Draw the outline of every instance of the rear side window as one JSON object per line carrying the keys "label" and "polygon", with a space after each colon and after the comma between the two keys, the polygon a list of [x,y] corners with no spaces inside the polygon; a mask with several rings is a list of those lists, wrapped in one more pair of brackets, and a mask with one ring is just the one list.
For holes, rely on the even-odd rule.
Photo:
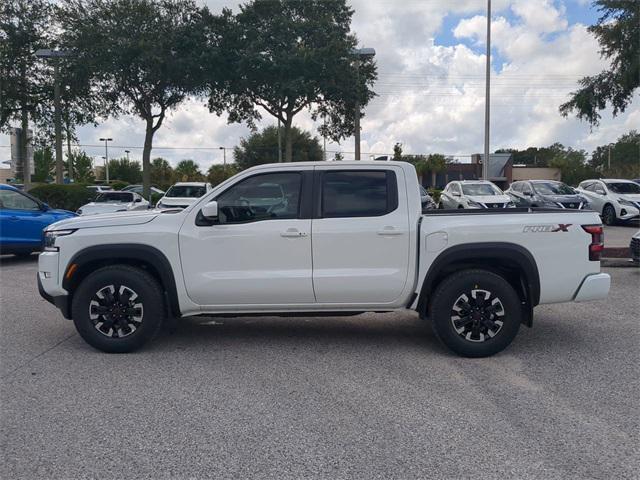
{"label": "rear side window", "polygon": [[384,215],[396,209],[398,205],[398,199],[396,177],[394,171],[381,170],[359,171],[327,171],[323,173],[322,184],[321,215],[325,218],[354,217],[371,217]]}

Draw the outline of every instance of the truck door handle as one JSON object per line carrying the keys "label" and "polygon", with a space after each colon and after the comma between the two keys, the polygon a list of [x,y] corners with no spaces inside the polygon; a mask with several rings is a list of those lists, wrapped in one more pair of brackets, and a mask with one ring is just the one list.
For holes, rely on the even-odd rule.
{"label": "truck door handle", "polygon": [[290,228],[285,231],[280,233],[281,237],[290,238],[295,238],[306,237],[307,233],[299,231],[298,229],[294,228]]}
{"label": "truck door handle", "polygon": [[398,236],[403,234],[403,232],[395,229],[394,227],[390,226],[386,226],[381,230],[377,231],[377,234],[383,236]]}

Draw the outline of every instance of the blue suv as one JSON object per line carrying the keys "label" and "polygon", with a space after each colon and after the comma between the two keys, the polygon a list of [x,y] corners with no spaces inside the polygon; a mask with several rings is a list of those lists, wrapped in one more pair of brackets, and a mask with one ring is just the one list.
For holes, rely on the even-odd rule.
{"label": "blue suv", "polygon": [[15,254],[21,256],[29,256],[32,252],[42,250],[42,233],[45,227],[57,221],[76,216],[72,211],[52,209],[46,204],[26,193],[10,185],[0,185],[0,254]]}

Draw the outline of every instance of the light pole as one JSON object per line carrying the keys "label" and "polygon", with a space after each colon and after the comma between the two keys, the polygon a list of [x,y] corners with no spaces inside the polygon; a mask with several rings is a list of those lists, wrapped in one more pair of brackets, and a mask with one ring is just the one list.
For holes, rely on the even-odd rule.
{"label": "light pole", "polygon": [[360,160],[360,96],[359,73],[360,63],[361,59],[373,58],[375,55],[375,50],[372,48],[363,48],[359,49],[352,49],[351,53],[356,59],[355,66],[356,64],[356,88],[355,105],[354,126],[355,148],[355,160]]}
{"label": "light pole", "polygon": [[63,170],[62,147],[61,107],[61,92],[59,68],[59,58],[67,57],[71,54],[65,51],[46,49],[40,49],[35,52],[35,56],[39,58],[54,59],[53,63],[54,69],[54,120],[55,142],[56,166],[56,183],[62,184],[64,179]]}
{"label": "light pole", "polygon": [[129,158],[130,150],[125,150],[126,155],[127,159],[128,162],[129,160]]}
{"label": "light pole", "polygon": [[490,148],[490,79],[491,57],[491,0],[488,0],[487,7],[487,31],[486,68],[486,82],[485,105],[485,127],[484,150],[484,160],[482,168],[482,177],[484,180],[488,180],[488,175]]}
{"label": "light pole", "polygon": [[109,173],[108,160],[109,162],[108,155],[108,142],[113,141],[113,139],[111,138],[101,138],[98,140],[103,141],[104,141],[105,145],[105,169],[106,181],[107,185],[109,182]]}
{"label": "light pole", "polygon": [[223,151],[223,171],[226,172],[226,147],[220,146],[219,149]]}

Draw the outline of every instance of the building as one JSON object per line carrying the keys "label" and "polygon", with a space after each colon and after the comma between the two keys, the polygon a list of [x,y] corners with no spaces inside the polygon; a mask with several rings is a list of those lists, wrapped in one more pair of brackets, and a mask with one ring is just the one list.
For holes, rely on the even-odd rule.
{"label": "building", "polygon": [[[422,182],[425,187],[442,189],[449,181],[464,180],[477,180],[482,178],[482,164],[484,155],[480,154],[474,154],[471,158],[471,163],[448,163],[444,172],[438,172],[435,176],[435,183],[433,183],[433,175],[428,172],[422,177]],[[507,189],[512,180],[512,153],[502,153],[500,154],[491,154],[489,166],[489,180],[493,182],[500,188]]]}

